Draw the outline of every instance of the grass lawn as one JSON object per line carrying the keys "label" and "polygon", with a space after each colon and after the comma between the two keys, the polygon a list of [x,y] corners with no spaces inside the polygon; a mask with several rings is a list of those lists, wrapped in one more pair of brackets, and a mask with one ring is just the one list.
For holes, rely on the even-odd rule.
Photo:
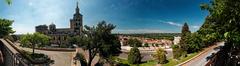
{"label": "grass lawn", "polygon": [[131,66],[154,66],[158,63],[156,61],[152,60],[144,62],[138,65],[136,64],[129,64],[127,60],[118,58],[118,61],[123,64],[127,64]]}
{"label": "grass lawn", "polygon": [[[179,60],[178,61],[172,58],[168,59],[169,62],[165,64],[162,64],[162,66],[174,66],[187,60],[190,59],[198,54],[198,52],[193,53],[189,54],[188,55],[188,56]],[[127,60],[125,59],[117,58],[118,62],[123,64],[127,64],[131,66],[156,66],[157,62],[154,60],[147,61],[140,64],[139,65],[135,64],[129,64]]]}
{"label": "grass lawn", "polygon": [[190,59],[198,54],[198,52],[196,52],[194,53],[188,54],[188,56],[179,60],[178,61],[172,58],[168,59],[169,62],[165,64],[161,65],[164,66],[173,66],[183,62],[189,59]]}

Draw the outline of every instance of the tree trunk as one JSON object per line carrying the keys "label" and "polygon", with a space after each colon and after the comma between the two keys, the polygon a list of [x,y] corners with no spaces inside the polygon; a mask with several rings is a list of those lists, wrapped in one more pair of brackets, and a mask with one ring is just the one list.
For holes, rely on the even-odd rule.
{"label": "tree trunk", "polygon": [[90,58],[88,61],[88,66],[92,66],[91,65],[92,60]]}
{"label": "tree trunk", "polygon": [[88,66],[91,66],[92,60],[91,54],[91,50],[89,50],[88,53],[89,53]]}
{"label": "tree trunk", "polygon": [[33,56],[35,52],[35,44],[33,44],[32,51],[33,49],[33,54],[32,52]]}

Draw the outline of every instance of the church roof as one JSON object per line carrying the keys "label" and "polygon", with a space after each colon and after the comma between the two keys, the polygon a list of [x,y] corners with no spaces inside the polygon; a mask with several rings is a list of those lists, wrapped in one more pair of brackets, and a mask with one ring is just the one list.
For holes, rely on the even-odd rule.
{"label": "church roof", "polygon": [[68,28],[58,28],[57,27],[56,32],[69,32],[74,31],[72,29]]}
{"label": "church roof", "polygon": [[75,16],[79,15],[82,16],[82,14],[80,14],[79,10],[80,12],[80,10],[78,6],[78,1],[75,9],[75,15],[74,13]]}

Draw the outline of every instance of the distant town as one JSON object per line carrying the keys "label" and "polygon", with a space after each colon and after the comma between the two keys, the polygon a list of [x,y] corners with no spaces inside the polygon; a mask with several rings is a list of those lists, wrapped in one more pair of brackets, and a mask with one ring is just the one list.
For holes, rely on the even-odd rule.
{"label": "distant town", "polygon": [[[26,1],[4,0],[0,2],[1,17],[0,20],[0,66],[240,66],[240,31],[240,11],[240,1],[230,0],[220,0],[198,1],[183,0],[179,1],[175,0],[163,1],[131,0],[117,1],[84,1],[80,0],[72,1],[54,1],[56,0]],[[130,33],[112,32],[116,30]],[[34,32],[28,31],[30,29],[34,29]],[[72,13],[70,19],[68,19],[70,13]],[[16,33],[25,32],[27,33],[16,34]],[[57,21],[50,21],[55,19]],[[65,9],[63,10],[57,10],[59,9]],[[171,19],[173,21],[167,21]],[[44,22],[45,20],[50,22]],[[131,33],[132,30],[135,33]]]}

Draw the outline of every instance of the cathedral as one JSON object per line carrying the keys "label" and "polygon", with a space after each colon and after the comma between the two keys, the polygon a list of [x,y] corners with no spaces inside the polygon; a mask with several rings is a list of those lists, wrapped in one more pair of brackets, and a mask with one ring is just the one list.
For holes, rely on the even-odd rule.
{"label": "cathedral", "polygon": [[56,25],[54,24],[53,23],[48,26],[46,25],[39,25],[35,27],[35,31],[46,35],[50,36],[51,38],[50,42],[51,46],[69,46],[67,39],[67,37],[79,35],[83,34],[82,33],[83,28],[82,17],[82,13],[81,15],[79,11],[78,2],[77,5],[75,9],[75,12],[72,19],[70,19],[70,27],[68,28],[56,28]]}

